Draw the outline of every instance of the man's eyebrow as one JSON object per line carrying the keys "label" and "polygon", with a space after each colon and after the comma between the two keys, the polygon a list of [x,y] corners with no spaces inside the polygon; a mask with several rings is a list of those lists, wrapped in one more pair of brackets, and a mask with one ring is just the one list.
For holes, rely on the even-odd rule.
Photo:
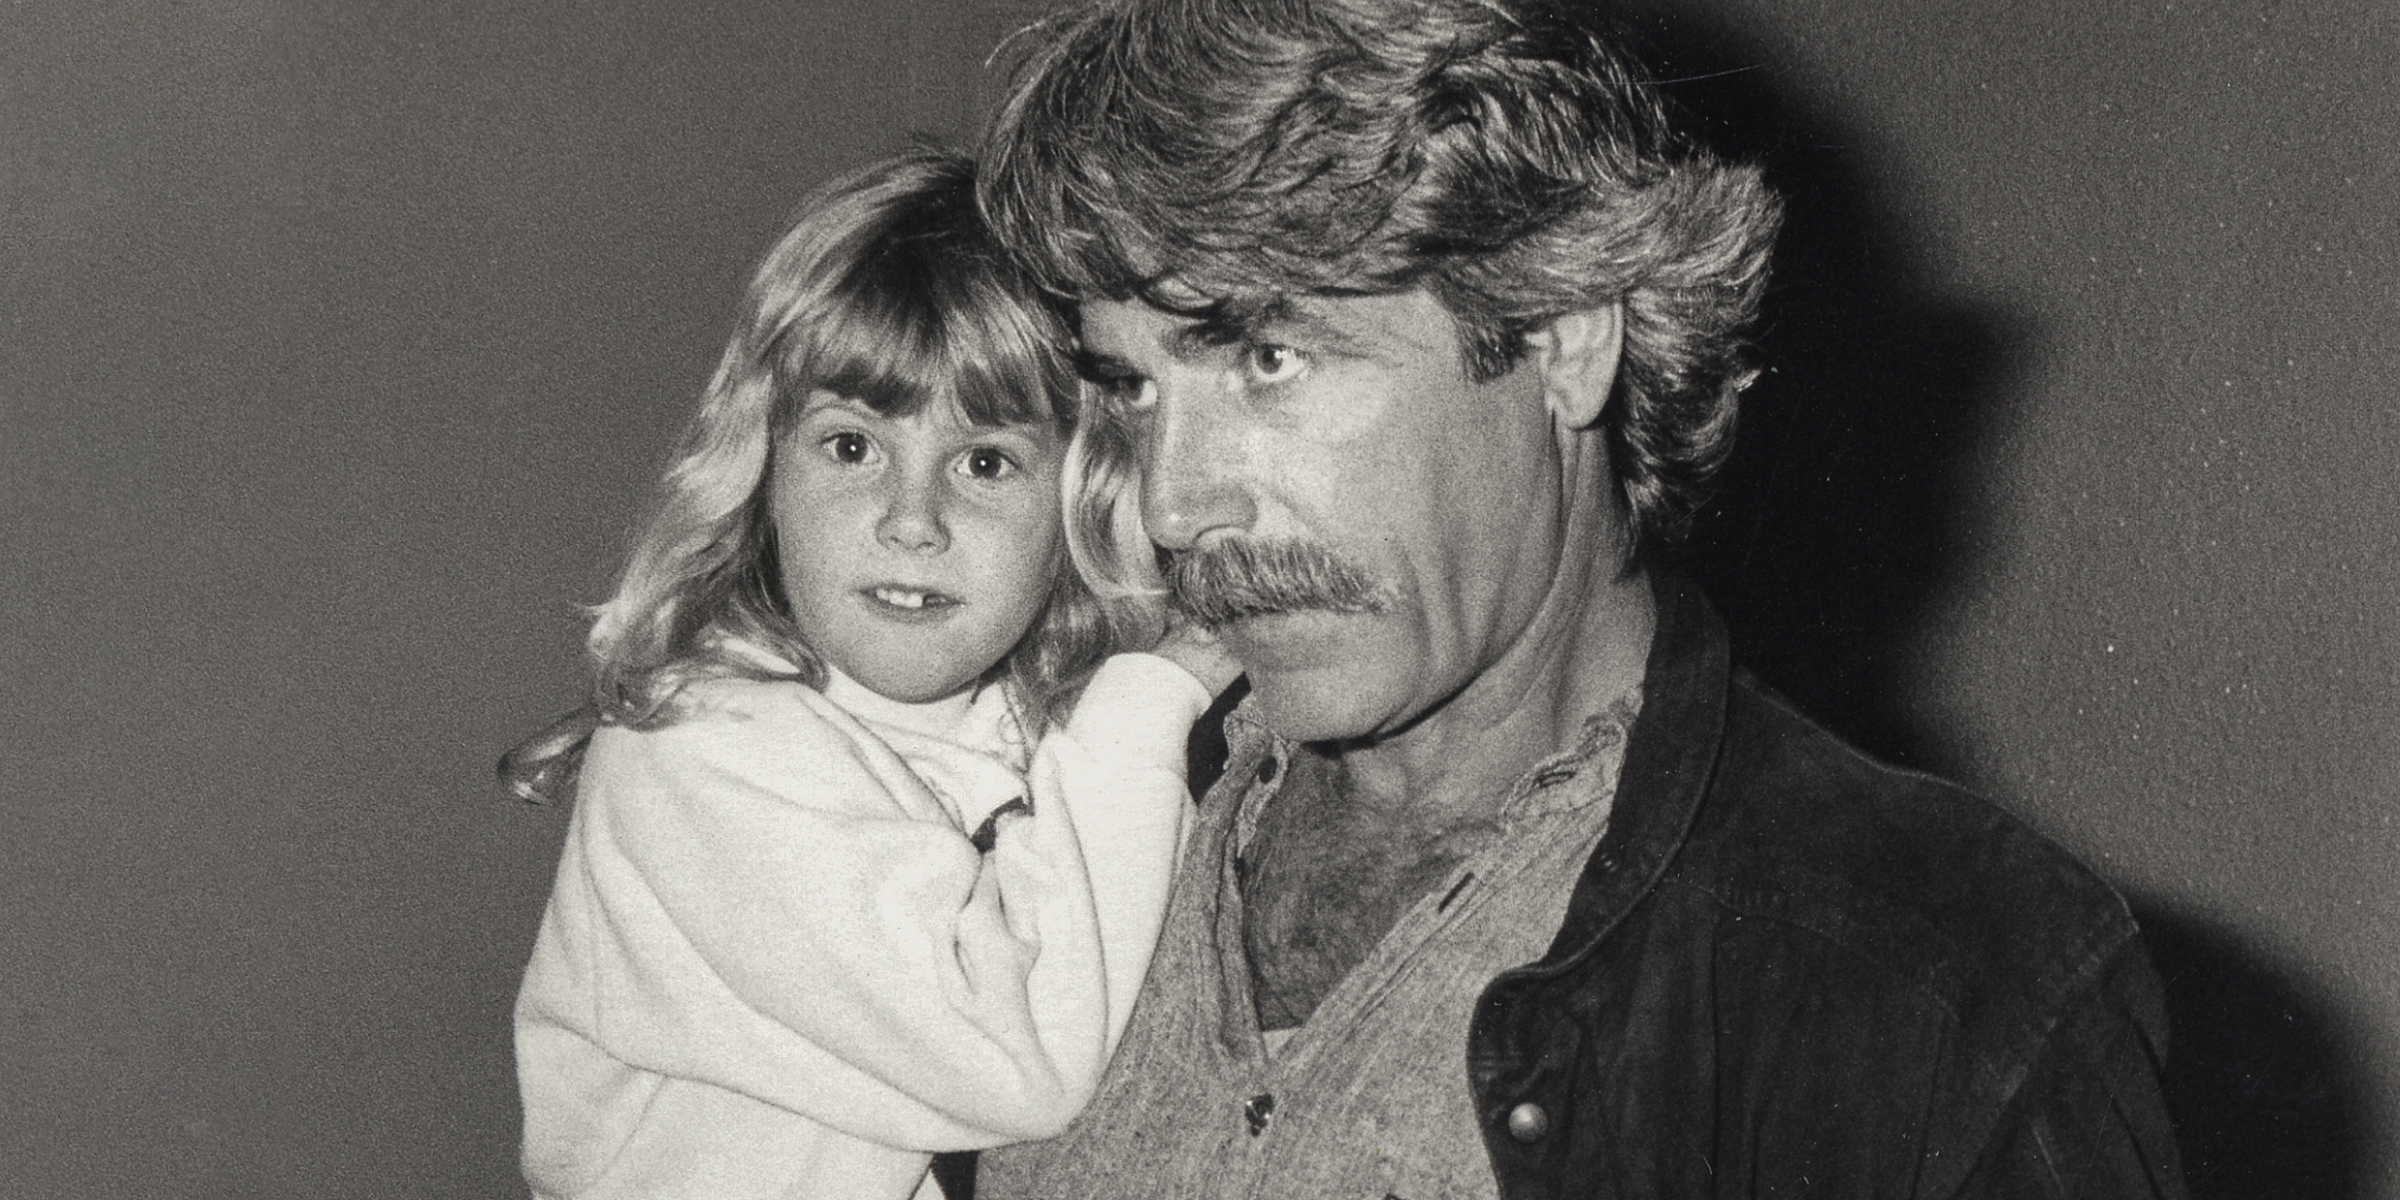
{"label": "man's eyebrow", "polygon": [[1105,383],[1119,381],[1137,376],[1141,373],[1125,360],[1113,355],[1078,346],[1072,353],[1072,365],[1078,376],[1090,382]]}
{"label": "man's eyebrow", "polygon": [[1197,357],[1211,349],[1238,344],[1303,339],[1321,349],[1344,351],[1356,348],[1357,339],[1310,306],[1289,296],[1278,295],[1251,303],[1223,305],[1175,331],[1167,350],[1182,360]]}
{"label": "man's eyebrow", "polygon": [[1300,303],[1283,302],[1257,323],[1255,335],[1266,341],[1298,335],[1309,341],[1318,349],[1339,352],[1357,350],[1361,345],[1358,338],[1324,315]]}
{"label": "man's eyebrow", "polygon": [[1221,308],[1178,328],[1171,334],[1166,348],[1171,355],[1181,361],[1189,361],[1203,356],[1210,350],[1244,342],[1250,339],[1260,322],[1255,315]]}
{"label": "man's eyebrow", "polygon": [[[1358,351],[1360,340],[1320,313],[1288,296],[1276,296],[1250,303],[1221,303],[1193,314],[1157,336],[1161,351],[1178,362],[1193,362],[1227,346],[1298,338],[1309,342],[1313,348],[1340,353]],[[1080,377],[1095,382],[1118,381],[1141,376],[1144,371],[1119,355],[1079,345],[1073,352],[1073,365]]]}
{"label": "man's eyebrow", "polygon": [[[1251,340],[1257,322],[1249,316],[1219,309],[1187,318],[1160,333],[1157,339],[1160,350],[1178,362],[1193,362],[1217,349]],[[1115,355],[1086,349],[1078,352],[1078,370],[1099,371],[1110,377],[1141,373],[1131,363]]]}

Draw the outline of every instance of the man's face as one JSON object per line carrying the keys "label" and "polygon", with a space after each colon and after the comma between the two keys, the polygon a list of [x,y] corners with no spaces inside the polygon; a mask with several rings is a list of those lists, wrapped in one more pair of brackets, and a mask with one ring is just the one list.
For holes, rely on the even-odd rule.
{"label": "man's face", "polygon": [[1526,365],[1484,384],[1468,378],[1452,317],[1422,291],[1387,296],[1296,299],[1242,322],[1204,322],[1135,303],[1093,301],[1081,310],[1087,367],[1139,432],[1145,473],[1141,510],[1153,540],[1179,557],[1236,541],[1320,549],[1364,575],[1364,602],[1231,618],[1218,631],[1245,669],[1272,728],[1305,741],[1380,736],[1397,731],[1469,687],[1524,633],[1558,568],[1563,511],[1560,455],[1538,368]]}

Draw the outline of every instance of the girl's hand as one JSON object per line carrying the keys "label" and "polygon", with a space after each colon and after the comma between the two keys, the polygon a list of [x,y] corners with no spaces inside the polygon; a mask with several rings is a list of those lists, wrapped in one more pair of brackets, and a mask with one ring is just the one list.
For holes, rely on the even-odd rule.
{"label": "girl's hand", "polygon": [[1171,661],[1194,676],[1215,696],[1221,695],[1242,672],[1241,666],[1224,648],[1216,636],[1203,626],[1171,615],[1166,632],[1151,652]]}

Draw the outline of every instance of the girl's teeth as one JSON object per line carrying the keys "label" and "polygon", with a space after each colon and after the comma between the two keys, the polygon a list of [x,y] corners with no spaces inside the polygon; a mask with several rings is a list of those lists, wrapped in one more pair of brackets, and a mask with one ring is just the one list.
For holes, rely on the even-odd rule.
{"label": "girl's teeth", "polygon": [[923,607],[927,598],[925,593],[906,591],[889,588],[876,588],[874,593],[878,599],[895,606],[914,609]]}

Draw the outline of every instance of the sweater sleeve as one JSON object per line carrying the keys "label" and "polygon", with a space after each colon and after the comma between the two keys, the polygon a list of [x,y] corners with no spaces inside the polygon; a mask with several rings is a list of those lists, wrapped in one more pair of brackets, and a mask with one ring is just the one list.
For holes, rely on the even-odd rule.
{"label": "sweater sleeve", "polygon": [[1114,655],[1094,676],[1067,725],[1044,738],[1036,753],[1032,776],[1037,815],[1065,812],[1089,852],[1084,862],[1097,918],[1105,991],[1105,1061],[1124,1029],[1155,948],[1191,812],[1185,776],[1185,748],[1191,726],[1208,708],[1214,697],[1194,676],[1162,657],[1139,653]]}
{"label": "sweater sleeve", "polygon": [[[1179,743],[1196,707],[1147,701],[1126,709],[1150,714],[1042,751],[1040,772],[1070,796],[1010,825],[991,855],[979,855],[936,798],[890,748],[821,695],[795,685],[713,684],[687,719],[653,731],[605,730],[593,746],[548,916],[519,1003],[520,1045],[591,1054],[642,1072],[727,1090],[882,1145],[921,1150],[963,1149],[1056,1133],[1091,1096],[1114,1028],[1107,937],[1158,883],[1111,863],[1096,893],[1079,817],[1101,836],[1136,839],[1143,862],[1170,868],[1182,791],[1155,778],[1160,743]],[[1148,788],[1124,802],[1098,799],[1085,782],[1131,779]]]}

